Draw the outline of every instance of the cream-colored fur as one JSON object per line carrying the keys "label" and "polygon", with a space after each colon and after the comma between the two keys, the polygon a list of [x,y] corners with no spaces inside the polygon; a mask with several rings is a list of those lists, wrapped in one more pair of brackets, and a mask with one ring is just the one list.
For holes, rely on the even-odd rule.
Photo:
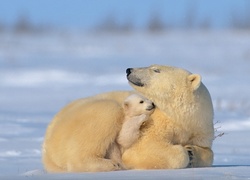
{"label": "cream-colored fur", "polygon": [[[156,108],[148,120],[143,123],[140,129],[141,137],[122,153],[122,162],[127,169],[161,169],[211,166],[213,161],[213,153],[211,149],[214,135],[213,120],[213,109],[210,96],[208,91],[201,81],[200,76],[179,68],[164,66],[154,65],[145,68],[127,69],[127,77],[132,87],[155,104]],[[74,101],[59,112],[52,121],[47,130],[43,146],[43,161],[45,168],[50,172],[73,172],[96,171],[108,171],[121,169],[118,160],[110,159],[106,156],[115,142],[121,129],[124,116],[122,105],[124,99],[132,93],[124,91],[125,92],[112,92]]]}
{"label": "cream-colored fur", "polygon": [[69,172],[102,171],[120,170],[119,162],[104,158],[105,157],[109,148],[115,141],[119,131],[120,131],[124,115],[122,105],[126,97],[130,95],[130,92],[113,92],[77,100],[71,103],[64,108],[57,114],[49,125],[47,129],[43,145],[43,161],[45,169],[49,172]]}
{"label": "cream-colored fur", "polygon": [[126,98],[123,104],[124,113],[124,117],[121,129],[116,140],[116,142],[111,145],[109,151],[108,149],[106,157],[115,161],[116,162],[118,162],[120,166],[124,169],[124,166],[122,162],[121,157],[124,151],[130,147],[137,141],[141,134],[140,133],[140,128],[143,123],[148,120],[150,115],[153,113],[155,106],[153,102],[138,94],[132,94]]}
{"label": "cream-colored fur", "polygon": [[120,146],[122,154],[126,149],[128,149],[134,143],[137,141],[140,135],[140,128],[143,123],[147,120],[148,120],[150,115],[152,114],[154,110],[154,106],[153,102],[140,95],[136,94],[131,95],[125,99],[124,106],[124,112],[125,116],[123,122],[123,124],[121,130],[118,135],[117,140],[117,142]]}

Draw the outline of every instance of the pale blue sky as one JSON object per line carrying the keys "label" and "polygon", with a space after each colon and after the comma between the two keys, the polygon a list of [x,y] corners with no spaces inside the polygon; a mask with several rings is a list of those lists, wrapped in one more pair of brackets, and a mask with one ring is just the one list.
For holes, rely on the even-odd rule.
{"label": "pale blue sky", "polygon": [[158,12],[162,17],[165,22],[170,23],[181,24],[185,18],[187,10],[194,5],[196,10],[195,13],[198,21],[208,18],[212,20],[215,27],[221,27],[227,25],[232,17],[232,12],[237,13],[241,15],[245,14],[246,8],[248,3],[248,9],[250,12],[250,1],[246,0],[0,0],[0,22],[7,24],[12,24],[17,20],[20,15],[27,15],[34,24],[47,23],[61,27],[73,27],[80,28],[85,27],[87,28],[92,27],[100,22],[109,15],[114,15],[118,21],[123,22],[127,21],[129,18],[137,27],[144,27],[152,12]]}

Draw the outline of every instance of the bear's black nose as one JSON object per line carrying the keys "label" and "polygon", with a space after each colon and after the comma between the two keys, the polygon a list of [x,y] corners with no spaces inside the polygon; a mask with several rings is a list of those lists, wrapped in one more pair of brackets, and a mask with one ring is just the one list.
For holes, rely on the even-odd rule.
{"label": "bear's black nose", "polygon": [[126,71],[128,77],[131,73],[133,69],[134,68],[127,68]]}

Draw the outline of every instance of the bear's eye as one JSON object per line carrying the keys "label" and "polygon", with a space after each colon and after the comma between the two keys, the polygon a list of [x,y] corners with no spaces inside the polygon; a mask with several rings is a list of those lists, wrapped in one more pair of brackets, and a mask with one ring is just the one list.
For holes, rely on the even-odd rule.
{"label": "bear's eye", "polygon": [[160,71],[161,70],[157,69],[152,70],[157,73],[160,73]]}
{"label": "bear's eye", "polygon": [[141,99],[140,104],[144,103],[143,99],[142,101]]}

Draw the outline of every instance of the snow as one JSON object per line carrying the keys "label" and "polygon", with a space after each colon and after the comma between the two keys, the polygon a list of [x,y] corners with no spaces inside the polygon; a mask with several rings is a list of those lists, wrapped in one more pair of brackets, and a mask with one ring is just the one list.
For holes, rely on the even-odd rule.
{"label": "snow", "polygon": [[[185,32],[172,31],[161,34],[150,34],[139,32],[128,34],[93,34],[84,32],[32,35],[17,35],[4,33],[0,34],[0,179],[9,179],[13,178],[24,179],[28,177],[39,179],[95,179],[99,178],[108,179],[150,179],[154,178],[161,179],[175,178],[200,179],[250,179],[250,120],[250,83],[249,79],[250,73],[250,39],[249,32],[218,31],[206,32]],[[153,64],[159,64],[175,66],[187,69],[192,72],[201,74],[204,83],[210,91],[213,101],[215,112],[214,122],[217,130],[216,134],[224,133],[223,137],[217,137],[214,142],[213,149],[215,154],[214,167],[176,170],[121,171],[102,173],[58,174],[47,174],[42,170],[41,155],[41,146],[47,125],[58,111],[72,100],[108,91],[119,90],[130,90],[131,88],[128,84],[125,75],[125,68],[147,66]]]}
{"label": "snow", "polygon": [[[226,180],[231,179],[249,179],[249,167],[239,166],[229,166],[225,167],[217,166],[218,167],[206,168],[187,169],[175,170],[146,170],[148,171],[136,170],[122,171],[99,173],[91,173],[69,174],[60,174],[54,175],[40,174],[40,176],[36,176],[37,179],[94,179],[111,179],[109,180],[116,179],[135,179],[152,180],[153,178],[159,180],[164,179],[183,179],[198,180],[203,179],[207,180],[216,179],[226,179]],[[24,174],[22,178],[33,177],[28,174]],[[36,170],[30,173],[38,173]]]}

